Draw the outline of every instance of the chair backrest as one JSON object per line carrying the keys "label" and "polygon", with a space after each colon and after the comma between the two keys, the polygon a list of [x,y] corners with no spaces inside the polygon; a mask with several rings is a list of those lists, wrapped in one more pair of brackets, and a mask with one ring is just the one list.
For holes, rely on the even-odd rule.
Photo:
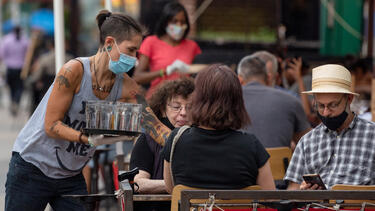
{"label": "chair backrest", "polygon": [[288,167],[289,162],[292,156],[292,152],[290,148],[288,147],[277,147],[275,148],[266,148],[267,151],[270,155],[270,160],[269,158],[272,173],[274,180],[282,180]]}
{"label": "chair backrest", "polygon": [[[202,188],[196,188],[183,185],[179,184],[179,185],[174,186],[172,193],[171,206],[171,211],[178,211],[179,209],[179,202],[181,198],[181,191],[184,190],[202,190]],[[218,200],[217,202],[223,203],[224,201],[227,203],[231,203],[235,204],[240,203],[244,203],[249,202],[249,200],[245,200],[241,199],[243,200]],[[254,186],[249,186],[242,189],[240,190],[261,190],[261,187],[258,185],[252,185]],[[195,200],[190,201],[193,203],[199,203],[204,204],[206,200],[195,199]]]}
{"label": "chair backrest", "polygon": [[[375,190],[375,185],[352,185],[336,184],[331,187],[332,190]],[[345,200],[344,203],[353,203],[351,204],[361,203],[367,201],[365,202],[375,203],[375,200]],[[344,207],[348,209],[354,208],[356,207]],[[331,201],[330,203],[336,203],[335,201]]]}

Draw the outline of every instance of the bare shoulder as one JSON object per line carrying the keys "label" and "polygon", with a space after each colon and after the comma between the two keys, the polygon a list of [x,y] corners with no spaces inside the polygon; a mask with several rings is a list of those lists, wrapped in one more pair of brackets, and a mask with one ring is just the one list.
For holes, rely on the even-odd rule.
{"label": "bare shoulder", "polygon": [[83,67],[81,62],[76,59],[71,59],[63,65],[63,66],[60,70],[58,74],[58,75],[63,74],[69,74],[69,76],[73,76],[76,77],[81,76],[82,78],[83,72]]}
{"label": "bare shoulder", "polygon": [[81,62],[77,61],[76,59],[72,59],[66,63],[62,67],[57,74],[56,78],[56,82],[59,87],[64,86],[69,89],[75,89],[79,85],[83,75],[83,68]]}

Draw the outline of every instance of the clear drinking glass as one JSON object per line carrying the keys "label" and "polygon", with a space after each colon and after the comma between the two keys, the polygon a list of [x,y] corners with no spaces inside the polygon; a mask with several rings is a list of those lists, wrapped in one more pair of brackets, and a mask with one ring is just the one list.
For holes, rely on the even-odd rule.
{"label": "clear drinking glass", "polygon": [[140,104],[133,104],[132,107],[132,111],[131,126],[130,131],[137,132],[141,132],[141,127],[140,125],[142,105]]}
{"label": "clear drinking glass", "polygon": [[86,102],[86,109],[85,113],[86,117],[86,128],[88,128],[93,129],[98,128],[100,120],[100,108],[98,103],[96,102],[98,101],[90,101]]}
{"label": "clear drinking glass", "polygon": [[113,103],[111,102],[101,102],[100,105],[100,124],[99,128],[102,129],[112,129],[113,127]]}
{"label": "clear drinking glass", "polygon": [[131,104],[124,104],[123,107],[122,115],[121,130],[130,131],[131,127],[131,114],[132,110],[131,108]]}
{"label": "clear drinking glass", "polygon": [[113,125],[113,129],[116,130],[121,130],[121,126],[122,114],[124,109],[124,105],[123,104],[125,103],[117,102],[114,104],[113,111],[114,109],[113,117],[114,115]]}

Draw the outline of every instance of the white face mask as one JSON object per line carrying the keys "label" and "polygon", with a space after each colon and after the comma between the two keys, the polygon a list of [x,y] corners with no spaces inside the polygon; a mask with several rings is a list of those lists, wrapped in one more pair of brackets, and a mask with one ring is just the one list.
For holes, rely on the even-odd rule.
{"label": "white face mask", "polygon": [[169,24],[166,28],[166,30],[167,34],[175,40],[178,41],[182,38],[184,34],[187,27],[187,25],[185,24],[181,26],[180,26],[176,24]]}

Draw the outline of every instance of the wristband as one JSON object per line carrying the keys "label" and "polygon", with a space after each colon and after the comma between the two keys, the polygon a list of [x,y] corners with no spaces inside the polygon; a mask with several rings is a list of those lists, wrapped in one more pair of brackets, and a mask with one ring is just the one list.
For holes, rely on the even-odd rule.
{"label": "wristband", "polygon": [[165,74],[163,69],[162,68],[159,72],[160,77],[164,77]]}
{"label": "wristband", "polygon": [[80,132],[78,140],[80,142],[78,143],[85,144],[83,140],[82,141],[82,137],[83,133],[81,132]]}

